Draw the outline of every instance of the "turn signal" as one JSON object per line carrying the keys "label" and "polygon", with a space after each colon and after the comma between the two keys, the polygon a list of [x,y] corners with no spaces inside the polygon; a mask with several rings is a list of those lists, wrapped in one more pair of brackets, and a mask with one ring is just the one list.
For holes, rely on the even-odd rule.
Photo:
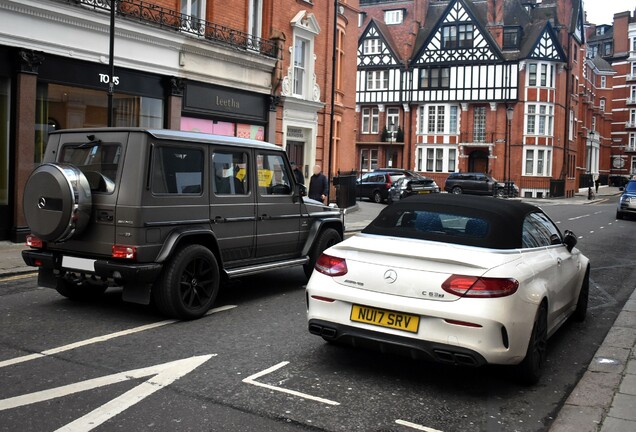
{"label": "turn signal", "polygon": [[112,247],[112,258],[129,259],[133,260],[136,259],[136,246],[114,245]]}
{"label": "turn signal", "polygon": [[32,234],[30,234],[26,236],[26,245],[33,248],[42,248],[43,246],[43,241],[39,238]]}
{"label": "turn signal", "polygon": [[319,272],[332,277],[345,275],[348,271],[345,259],[322,254],[318,259],[315,265],[315,269]]}
{"label": "turn signal", "polygon": [[472,276],[456,275],[451,275],[442,285],[442,289],[449,293],[462,297],[469,298],[492,298],[503,297],[511,295],[517,291],[519,284],[516,279],[508,278],[489,278]]}

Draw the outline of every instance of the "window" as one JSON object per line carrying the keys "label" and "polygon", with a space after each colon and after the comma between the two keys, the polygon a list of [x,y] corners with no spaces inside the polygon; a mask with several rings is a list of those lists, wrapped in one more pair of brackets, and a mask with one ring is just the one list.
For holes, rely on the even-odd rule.
{"label": "window", "polygon": [[360,156],[360,171],[363,172],[375,170],[378,166],[378,149],[361,149]]}
{"label": "window", "polygon": [[636,109],[630,109],[629,118],[629,123],[631,123],[631,125],[636,125]]}
{"label": "window", "polygon": [[593,133],[596,132],[596,126],[597,122],[596,120],[596,116],[592,116],[591,128],[591,132]]}
{"label": "window", "polygon": [[95,142],[94,143],[82,145],[72,144],[68,144],[63,147],[59,161],[65,163],[73,164],[81,170],[87,178],[92,193],[105,193],[109,194],[113,193],[116,185],[117,173],[121,159],[121,144]]}
{"label": "window", "polygon": [[612,43],[610,42],[606,42],[604,45],[604,55],[607,56],[611,56],[612,54]]}
{"label": "window", "polygon": [[379,112],[378,108],[362,108],[362,133],[369,134],[377,134],[379,131]]}
{"label": "window", "polygon": [[522,229],[522,242],[523,248],[530,248],[545,247],[562,243],[562,237],[557,227],[542,213],[532,213],[525,217]]}
{"label": "window", "polygon": [[632,151],[636,150],[636,133],[632,132],[629,133],[628,142],[628,150]]}
{"label": "window", "polygon": [[403,20],[403,11],[402,9],[398,9],[396,10],[388,10],[384,11],[384,20],[387,25],[401,24]]}
{"label": "window", "polygon": [[555,77],[555,65],[548,63],[528,63],[528,86],[554,87]]}
{"label": "window", "polygon": [[635,85],[631,85],[633,86],[630,86],[630,97],[632,104],[635,100],[636,102],[636,87]]}
{"label": "window", "polygon": [[364,55],[368,55],[379,54],[381,51],[381,40],[376,38],[372,39],[365,39],[363,43],[363,53]]}
{"label": "window", "polygon": [[218,195],[246,195],[249,191],[249,181],[248,177],[249,171],[247,154],[242,152],[234,151],[217,151],[212,155],[213,179],[213,192]]}
{"label": "window", "polygon": [[384,90],[388,89],[389,85],[389,71],[381,70],[377,71],[366,71],[367,84],[366,89],[369,90]]}
{"label": "window", "polygon": [[632,49],[630,50],[635,51],[636,51],[636,38],[632,38],[634,39],[631,39],[631,45]]}
{"label": "window", "polygon": [[474,28],[472,24],[456,24],[452,25],[447,25],[442,27],[442,49],[468,48],[472,48],[473,46]]}
{"label": "window", "polygon": [[426,106],[421,106],[419,112],[418,120],[419,134],[442,134],[446,133],[451,134],[456,134],[458,129],[458,114],[459,110],[457,105],[430,105]]}
{"label": "window", "polygon": [[205,21],[206,15],[206,0],[181,0],[181,14],[186,16],[181,21],[181,28],[187,31],[197,31],[201,33],[205,32],[205,25],[199,21]]}
{"label": "window", "polygon": [[525,157],[523,163],[524,164],[523,171],[525,176],[550,176],[552,169],[552,148],[544,147],[532,146],[532,148],[528,147],[525,148],[524,153]]}
{"label": "window", "polygon": [[600,88],[606,88],[606,76],[601,76],[600,79]]}
{"label": "window", "polygon": [[386,122],[386,126],[392,140],[395,140],[397,134],[397,130],[400,124],[400,119],[399,121],[400,113],[400,109],[393,107],[391,108],[387,108]]}
{"label": "window", "polygon": [[535,135],[552,136],[553,132],[553,112],[554,108],[552,104],[527,104],[526,123],[526,134],[531,135]]}
{"label": "window", "polygon": [[420,69],[420,87],[425,89],[450,88],[450,68],[433,68],[429,69]]}
{"label": "window", "polygon": [[569,140],[573,140],[574,135],[575,133],[574,129],[575,125],[574,118],[574,111],[572,110],[570,110],[569,117]]}
{"label": "window", "polygon": [[262,0],[249,0],[248,11],[249,15],[248,20],[248,33],[256,37],[260,37],[262,30]]}
{"label": "window", "polygon": [[362,27],[362,26],[364,22],[366,13],[361,12],[359,13],[358,14],[358,27]]}
{"label": "window", "polygon": [[606,102],[607,101],[603,98],[599,100],[599,107],[601,111],[601,112],[605,112]]}
{"label": "window", "polygon": [[485,142],[486,122],[486,107],[482,106],[478,106],[474,108],[474,115],[473,138],[473,142]]}
{"label": "window", "polygon": [[503,41],[503,49],[519,49],[519,28],[504,28]]}
{"label": "window", "polygon": [[257,154],[258,178],[258,187],[260,195],[290,195],[293,189],[291,179],[292,175],[288,170],[284,162],[283,156],[279,154]]}
{"label": "window", "polygon": [[587,54],[589,58],[593,58],[597,56],[598,52],[598,45],[592,45],[594,46],[589,46],[587,51],[589,52]]}
{"label": "window", "polygon": [[456,172],[457,154],[457,148],[441,147],[418,147],[417,154],[416,168],[418,171],[433,172]]}
{"label": "window", "polygon": [[200,195],[203,191],[203,174],[204,158],[202,149],[192,148],[165,146],[161,146],[155,149],[154,154],[152,181],[152,192],[156,194],[183,194]]}
{"label": "window", "polygon": [[306,91],[306,76],[309,41],[300,37],[295,37],[294,54],[294,71],[293,94],[297,96],[304,96]]}

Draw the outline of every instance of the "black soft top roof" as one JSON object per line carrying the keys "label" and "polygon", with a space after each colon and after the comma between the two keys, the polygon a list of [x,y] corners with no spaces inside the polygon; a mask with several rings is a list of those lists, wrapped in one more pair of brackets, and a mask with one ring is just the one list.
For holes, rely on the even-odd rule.
{"label": "black soft top roof", "polygon": [[[413,238],[495,249],[513,249],[522,247],[522,230],[524,219],[529,213],[542,212],[540,208],[524,202],[476,196],[447,194],[432,194],[420,196],[412,196],[386,207],[361,233]],[[449,235],[443,232],[433,231],[406,230],[401,227],[397,227],[395,223],[403,214],[411,212],[424,212],[454,215],[483,220],[490,227],[484,235],[477,237]]]}

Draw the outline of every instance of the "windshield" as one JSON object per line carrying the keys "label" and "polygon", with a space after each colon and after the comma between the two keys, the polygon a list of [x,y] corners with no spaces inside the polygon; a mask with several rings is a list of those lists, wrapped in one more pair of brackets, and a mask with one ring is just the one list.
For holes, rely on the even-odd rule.
{"label": "windshield", "polygon": [[631,181],[626,184],[625,191],[628,192],[632,193],[636,193],[636,181]]}
{"label": "windshield", "polygon": [[92,192],[112,193],[115,188],[116,176],[120,160],[121,152],[121,145],[112,143],[93,142],[79,145],[67,145],[63,147],[60,157],[60,162],[72,164],[78,167],[86,177],[90,185]]}

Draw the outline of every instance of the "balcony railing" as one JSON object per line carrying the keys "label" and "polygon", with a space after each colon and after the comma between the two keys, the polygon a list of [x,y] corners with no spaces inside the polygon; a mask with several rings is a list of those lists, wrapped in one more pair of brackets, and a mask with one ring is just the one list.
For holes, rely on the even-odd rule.
{"label": "balcony railing", "polygon": [[460,142],[464,144],[493,144],[495,140],[494,137],[496,133],[476,132],[464,132],[460,134]]}
{"label": "balcony railing", "polygon": [[254,36],[244,32],[203,20],[193,16],[182,14],[177,11],[140,0],[52,0],[100,11],[110,11],[112,2],[115,1],[117,14],[125,18],[197,36],[207,40],[223,44],[237,49],[256,52],[268,57],[277,58],[277,46],[274,41]]}

